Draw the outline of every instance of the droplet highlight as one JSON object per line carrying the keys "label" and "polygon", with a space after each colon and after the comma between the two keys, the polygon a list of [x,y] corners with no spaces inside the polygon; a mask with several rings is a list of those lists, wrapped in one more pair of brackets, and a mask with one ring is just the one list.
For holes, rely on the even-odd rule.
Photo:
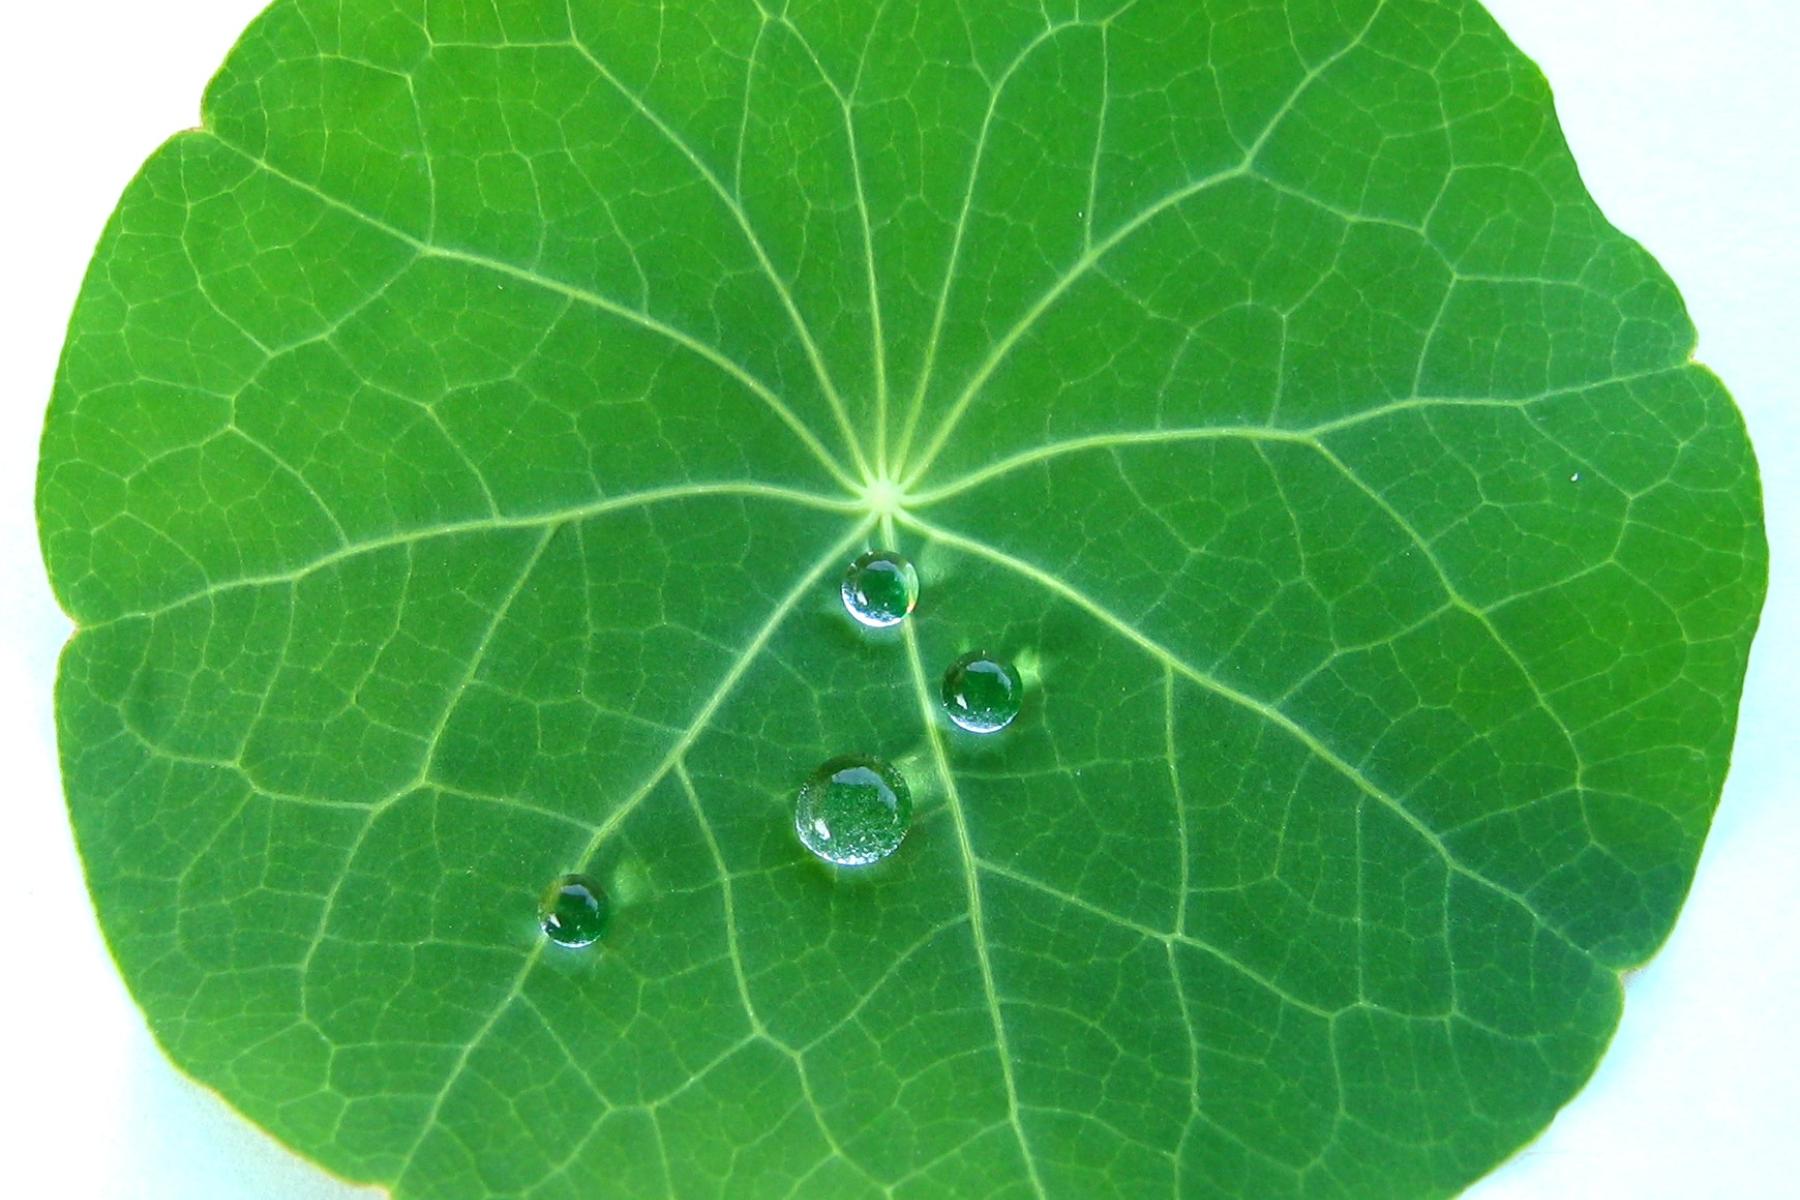
{"label": "droplet highlight", "polygon": [[941,690],[943,707],[952,722],[966,731],[979,734],[994,733],[1006,727],[1016,718],[1022,706],[1023,690],[1020,674],[1012,664],[985,651],[976,651],[958,658],[944,673]]}
{"label": "droplet highlight", "polygon": [[807,778],[798,794],[795,811],[795,827],[800,840],[817,858],[841,866],[861,866],[885,859],[897,849],[908,832],[912,811],[910,792],[902,774],[888,762],[868,756],[843,756],[826,761]]}
{"label": "droplet highlight", "polygon": [[610,904],[604,890],[589,877],[571,874],[560,877],[547,888],[539,902],[540,925],[547,938],[561,946],[575,948],[591,945],[602,936],[610,914]]}
{"label": "droplet highlight", "polygon": [[919,586],[917,572],[909,560],[895,552],[878,550],[863,554],[851,564],[842,582],[841,594],[845,609],[862,625],[872,628],[886,628],[896,625],[912,612],[918,600]]}

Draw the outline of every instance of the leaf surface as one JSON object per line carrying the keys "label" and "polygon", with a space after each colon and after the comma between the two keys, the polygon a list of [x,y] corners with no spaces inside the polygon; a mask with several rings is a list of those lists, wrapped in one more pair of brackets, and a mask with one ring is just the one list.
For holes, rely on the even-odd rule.
{"label": "leaf surface", "polygon": [[[1541,78],[1474,3],[1398,0],[1049,3],[445,0],[280,0],[250,29],[207,94],[204,123],[151,158],[107,229],[75,314],[44,441],[39,517],[53,585],[77,624],[57,692],[68,801],[102,923],[132,990],[175,1061],[306,1155],[404,1197],[1414,1197],[1452,1194],[1537,1133],[1589,1075],[1619,1017],[1620,975],[1661,943],[1686,891],[1723,780],[1766,564],[1755,463],[1730,397],[1691,357],[1695,338],[1673,285],[1584,193]],[[846,752],[888,757],[911,779],[918,815],[902,850],[873,869],[830,872],[794,839],[791,800],[813,765]],[[1025,667],[1027,707],[1001,735],[963,735],[937,712],[937,675],[977,647]],[[856,628],[835,599],[844,564],[869,546],[896,547],[920,564],[921,608],[896,634]],[[547,881],[579,868],[605,884],[615,912],[599,947],[546,948],[533,906]]]}

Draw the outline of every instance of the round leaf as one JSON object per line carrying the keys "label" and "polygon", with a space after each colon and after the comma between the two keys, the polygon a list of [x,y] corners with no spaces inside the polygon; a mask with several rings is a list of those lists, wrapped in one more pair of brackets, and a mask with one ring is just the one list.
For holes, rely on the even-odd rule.
{"label": "round leaf", "polygon": [[[205,123],[153,156],[107,229],[75,315],[44,442],[39,514],[53,584],[78,626],[57,699],[70,808],[103,926],[153,1029],[180,1065],[322,1165],[410,1198],[632,1196],[1436,1196],[1456,1190],[1536,1134],[1589,1074],[1619,1016],[1621,972],[1649,956],[1674,921],[1720,789],[1766,569],[1755,464],[1734,407],[1704,368],[1675,288],[1585,195],[1538,74],[1473,2],[1394,0],[996,4],[611,0],[280,0],[249,31],[206,96]],[[879,755],[907,777],[915,812],[901,848],[875,867],[831,870],[794,837],[793,794],[820,762]],[[977,648],[1018,665],[1025,706],[999,734],[964,734],[940,710],[943,669]],[[875,548],[917,564],[918,609],[888,632],[853,623],[837,596],[845,566]],[[601,940],[580,950],[545,942],[537,902],[567,872],[590,876],[608,900]]]}

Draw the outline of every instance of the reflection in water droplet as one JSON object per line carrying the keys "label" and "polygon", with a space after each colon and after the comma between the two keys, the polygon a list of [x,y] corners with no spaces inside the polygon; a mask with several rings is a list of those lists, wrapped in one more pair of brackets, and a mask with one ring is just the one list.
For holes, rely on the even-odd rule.
{"label": "reflection in water droplet", "polygon": [[586,876],[572,874],[560,877],[544,892],[539,904],[540,925],[546,936],[559,945],[570,947],[586,947],[600,938],[609,919],[610,905],[603,889]]}
{"label": "reflection in water droplet", "polygon": [[844,578],[841,593],[845,607],[858,622],[872,628],[885,628],[897,624],[911,613],[918,600],[919,586],[917,574],[912,564],[901,555],[888,551],[872,551],[853,561]]}
{"label": "reflection in water droplet", "polygon": [[903,775],[889,763],[869,756],[842,756],[825,762],[809,776],[799,791],[795,813],[795,828],[802,843],[819,858],[838,865],[853,866],[874,863],[891,855],[905,837],[911,818],[911,797]]}
{"label": "reflection in water droplet", "polygon": [[957,659],[944,674],[941,692],[943,706],[953,722],[966,731],[983,734],[996,732],[1010,724],[1020,711],[1022,700],[1022,686],[1019,675],[1012,665],[984,651],[976,651]]}

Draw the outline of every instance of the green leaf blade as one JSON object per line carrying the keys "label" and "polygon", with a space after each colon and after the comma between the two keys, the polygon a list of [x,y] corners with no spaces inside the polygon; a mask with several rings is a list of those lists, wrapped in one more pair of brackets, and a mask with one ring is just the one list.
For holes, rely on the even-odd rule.
{"label": "green leaf blade", "polygon": [[[1536,1134],[1590,1073],[1619,1016],[1619,974],[1655,951],[1678,913],[1722,782],[1766,568],[1755,463],[1730,397],[1691,357],[1695,336],[1672,284],[1586,197],[1537,73],[1474,4],[997,6],[481,5],[285,0],[258,19],[207,95],[207,125],[160,150],[122,200],[78,305],[46,433],[38,507],[53,586],[81,628],[65,655],[57,702],[70,807],[104,929],[153,1028],[179,1064],[324,1166],[414,1196],[1448,1195]],[[893,860],[827,874],[792,837],[792,791],[818,761],[847,752],[887,756],[913,783],[915,826]],[[1025,667],[1026,709],[1002,734],[964,735],[937,713],[937,673],[978,647]],[[834,599],[842,566],[877,543],[916,559],[925,597],[898,634],[856,629]],[[606,938],[588,953],[545,947],[533,907],[546,881],[582,869],[615,904]]]}

